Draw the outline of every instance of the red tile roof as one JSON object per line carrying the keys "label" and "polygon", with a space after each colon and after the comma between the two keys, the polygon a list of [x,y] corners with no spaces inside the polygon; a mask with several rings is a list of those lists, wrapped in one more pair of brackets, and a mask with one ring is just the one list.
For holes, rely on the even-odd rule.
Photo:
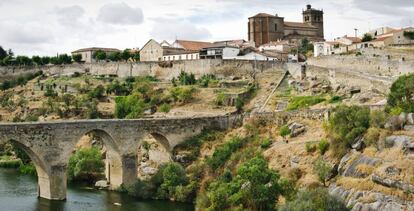
{"label": "red tile roof", "polygon": [[189,50],[193,51],[200,50],[200,49],[208,47],[212,45],[212,43],[208,42],[195,41],[183,40],[176,40],[176,42],[182,46],[185,50]]}
{"label": "red tile roof", "polygon": [[345,36],[344,38],[348,39],[352,41],[352,43],[360,43],[362,40],[361,39],[357,37],[353,37]]}

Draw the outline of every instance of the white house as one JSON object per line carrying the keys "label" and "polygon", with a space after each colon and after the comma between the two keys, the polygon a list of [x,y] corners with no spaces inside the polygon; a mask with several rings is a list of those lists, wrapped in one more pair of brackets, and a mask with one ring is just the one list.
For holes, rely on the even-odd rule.
{"label": "white house", "polygon": [[226,45],[227,44],[217,44],[204,48],[200,50],[200,59],[233,59],[238,56],[239,52],[240,54],[240,50],[238,47]]}

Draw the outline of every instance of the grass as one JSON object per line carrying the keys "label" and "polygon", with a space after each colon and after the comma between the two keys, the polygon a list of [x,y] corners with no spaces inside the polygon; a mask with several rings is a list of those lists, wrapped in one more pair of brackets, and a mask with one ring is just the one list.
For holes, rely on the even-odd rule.
{"label": "grass", "polygon": [[287,110],[290,111],[309,107],[320,103],[325,101],[326,100],[324,97],[318,96],[294,96],[296,97],[291,97],[289,103],[287,107]]}

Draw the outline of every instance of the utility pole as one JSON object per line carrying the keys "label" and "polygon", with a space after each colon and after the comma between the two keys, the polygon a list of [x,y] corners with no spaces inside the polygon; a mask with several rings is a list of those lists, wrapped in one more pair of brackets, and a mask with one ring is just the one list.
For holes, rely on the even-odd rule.
{"label": "utility pole", "polygon": [[358,30],[357,28],[353,29],[355,30],[355,37],[359,37],[357,36],[358,32],[357,34]]}

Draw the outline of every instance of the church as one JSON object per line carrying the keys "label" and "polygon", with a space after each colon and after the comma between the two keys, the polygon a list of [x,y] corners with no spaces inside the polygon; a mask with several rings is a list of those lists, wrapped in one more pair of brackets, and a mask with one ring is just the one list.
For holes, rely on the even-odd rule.
{"label": "church", "polygon": [[289,22],[284,20],[284,17],[280,17],[276,14],[277,15],[272,15],[264,13],[260,13],[254,16],[249,18],[248,27],[248,38],[250,42],[254,42],[256,47],[258,47],[264,44],[281,40],[287,40],[291,42],[297,42],[305,38],[311,41],[324,41],[324,33],[323,14],[322,10],[313,9],[311,5],[307,5],[305,11],[304,9],[302,13],[303,17],[303,22]]}

